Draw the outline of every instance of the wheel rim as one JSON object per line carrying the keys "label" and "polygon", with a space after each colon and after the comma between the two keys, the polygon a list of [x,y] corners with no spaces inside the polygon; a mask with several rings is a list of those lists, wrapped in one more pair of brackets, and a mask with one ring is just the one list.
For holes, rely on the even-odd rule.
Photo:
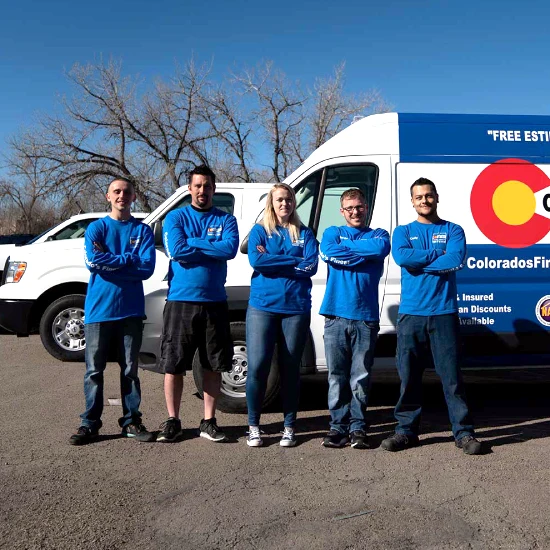
{"label": "wheel rim", "polygon": [[248,369],[247,352],[246,344],[243,342],[235,342],[233,348],[232,370],[230,372],[222,373],[221,388],[221,392],[226,395],[231,397],[244,399],[246,396],[246,382]]}
{"label": "wheel rim", "polygon": [[84,309],[75,307],[65,309],[59,312],[54,319],[52,325],[52,336],[59,347],[67,351],[75,352],[85,350],[84,319]]}

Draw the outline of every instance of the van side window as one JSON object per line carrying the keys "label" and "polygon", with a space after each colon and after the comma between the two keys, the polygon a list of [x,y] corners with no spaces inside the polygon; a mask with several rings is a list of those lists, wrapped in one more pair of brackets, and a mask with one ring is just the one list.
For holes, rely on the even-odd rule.
{"label": "van side window", "polygon": [[[373,164],[353,164],[327,167],[309,176],[296,189],[298,214],[303,222],[314,230],[319,241],[327,227],[334,225],[341,225],[346,222],[340,213],[340,195],[349,188],[359,188],[365,195],[368,208],[367,224],[369,224],[372,217],[378,176],[378,167]],[[315,223],[315,212],[320,209],[319,223]],[[320,195],[324,178],[324,194]]]}
{"label": "van side window", "polygon": [[300,186],[295,189],[296,193],[296,208],[299,216],[303,224],[308,225],[311,229],[314,220],[314,216],[316,200],[318,196],[323,170],[321,170],[311,175],[300,184]]}

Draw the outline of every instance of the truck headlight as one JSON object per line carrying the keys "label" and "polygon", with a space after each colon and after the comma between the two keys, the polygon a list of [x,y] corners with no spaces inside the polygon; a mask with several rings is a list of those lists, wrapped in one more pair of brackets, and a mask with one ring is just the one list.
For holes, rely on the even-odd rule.
{"label": "truck headlight", "polygon": [[26,270],[27,264],[26,262],[10,261],[7,268],[6,272],[5,281],[7,283],[16,283],[20,281]]}

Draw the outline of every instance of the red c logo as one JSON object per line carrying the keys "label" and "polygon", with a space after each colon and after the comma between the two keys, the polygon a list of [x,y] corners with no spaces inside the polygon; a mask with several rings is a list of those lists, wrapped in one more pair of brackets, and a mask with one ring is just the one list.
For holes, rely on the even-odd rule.
{"label": "red c logo", "polygon": [[521,159],[503,159],[492,164],[483,170],[477,178],[472,188],[470,200],[471,211],[475,222],[482,233],[493,242],[504,247],[519,248],[530,246],[541,240],[550,230],[550,219],[535,213],[536,203],[534,193],[550,186],[550,180],[546,174],[532,163]]}

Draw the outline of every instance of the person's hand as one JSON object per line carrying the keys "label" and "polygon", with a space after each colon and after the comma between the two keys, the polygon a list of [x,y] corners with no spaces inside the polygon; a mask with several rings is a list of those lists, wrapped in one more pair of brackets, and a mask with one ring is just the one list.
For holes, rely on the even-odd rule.
{"label": "person's hand", "polygon": [[94,251],[102,253],[104,252],[103,246],[98,242],[93,242],[93,245]]}
{"label": "person's hand", "polygon": [[266,249],[261,245],[257,245],[257,247],[256,247],[258,252],[262,254],[265,253],[266,253]]}

